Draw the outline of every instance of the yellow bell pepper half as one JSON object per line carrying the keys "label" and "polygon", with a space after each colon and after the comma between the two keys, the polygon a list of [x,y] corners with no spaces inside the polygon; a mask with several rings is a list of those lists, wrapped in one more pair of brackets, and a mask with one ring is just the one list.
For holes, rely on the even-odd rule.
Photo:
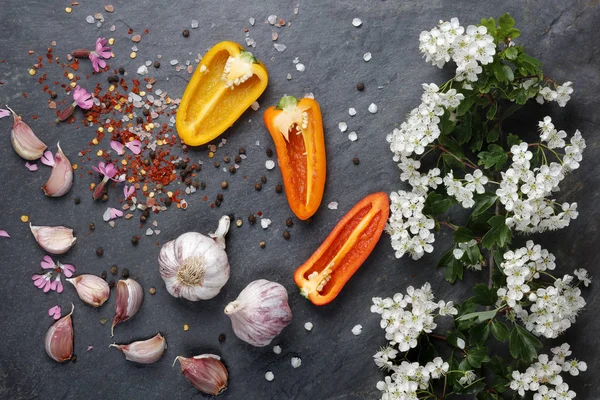
{"label": "yellow bell pepper half", "polygon": [[268,81],[268,74],[265,66],[239,44],[227,40],[214,45],[202,59],[187,87],[180,103],[176,118],[176,128],[181,139],[187,146],[198,146],[207,143],[219,136],[237,120],[266,89]]}

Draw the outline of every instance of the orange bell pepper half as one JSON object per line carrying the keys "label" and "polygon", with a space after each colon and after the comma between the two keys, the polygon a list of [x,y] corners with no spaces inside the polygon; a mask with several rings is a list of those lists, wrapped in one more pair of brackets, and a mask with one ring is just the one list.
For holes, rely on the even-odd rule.
{"label": "orange bell pepper half", "polygon": [[238,44],[230,41],[225,41],[217,44],[205,54],[187,86],[179,106],[176,118],[176,127],[181,140],[188,146],[198,146],[204,144],[216,138],[228,128],[257,100],[267,87],[268,79],[268,74],[264,65]]}
{"label": "orange bell pepper half", "polygon": [[385,227],[389,214],[389,202],[387,194],[382,192],[378,192],[365,197],[354,206],[339,222],[321,245],[307,261],[296,270],[294,279],[299,288],[302,295],[306,297],[315,305],[324,305],[332,301],[339,293],[347,282],[363,263],[375,247]]}
{"label": "orange bell pepper half", "polygon": [[284,96],[276,107],[269,107],[264,114],[264,122],[275,144],[280,168],[288,202],[291,209],[299,219],[305,220],[311,217],[317,210],[322,200],[326,177],[326,157],[322,118],[319,105],[314,99],[304,98],[299,101],[294,96]]}

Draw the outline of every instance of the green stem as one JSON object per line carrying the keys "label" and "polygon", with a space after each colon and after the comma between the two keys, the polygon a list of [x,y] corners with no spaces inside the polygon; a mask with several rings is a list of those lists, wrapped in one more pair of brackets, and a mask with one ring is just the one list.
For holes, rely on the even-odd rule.
{"label": "green stem", "polygon": [[468,160],[464,160],[459,157],[441,145],[437,145],[436,147],[448,154],[460,162],[469,167],[475,170],[479,169],[478,167]]}

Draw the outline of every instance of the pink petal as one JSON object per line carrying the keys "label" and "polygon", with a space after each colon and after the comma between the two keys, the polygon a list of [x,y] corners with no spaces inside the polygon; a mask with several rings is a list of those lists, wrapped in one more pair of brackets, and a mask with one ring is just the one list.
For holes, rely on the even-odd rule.
{"label": "pink petal", "polygon": [[95,44],[95,50],[96,52],[100,52],[106,43],[108,41],[104,38],[97,38]]}
{"label": "pink petal", "polygon": [[134,186],[133,185],[131,186],[125,186],[123,191],[125,199],[127,199],[134,194],[136,190]]}
{"label": "pink petal", "polygon": [[37,163],[33,164],[26,162],[25,165],[28,170],[32,172],[34,172],[38,170],[38,165]]}
{"label": "pink petal", "polygon": [[116,209],[117,208],[108,207],[106,211],[104,212],[103,216],[103,220],[106,222],[123,216],[123,211]]}
{"label": "pink petal", "polygon": [[62,293],[63,289],[63,286],[59,275],[53,283],[53,285],[52,289],[57,291],[58,293]]}
{"label": "pink petal", "polygon": [[0,237],[3,237],[10,238],[10,235],[6,232],[8,231],[2,230],[0,230]]}
{"label": "pink petal", "polygon": [[48,315],[51,316],[58,314],[59,316],[61,313],[61,307],[58,305],[56,305],[52,307],[48,310]]}
{"label": "pink petal", "polygon": [[62,313],[58,312],[54,314],[53,317],[56,320],[60,319],[61,315],[61,314]]}
{"label": "pink petal", "polygon": [[[102,58],[98,58],[97,61],[97,67],[98,65],[100,69],[102,69],[106,67],[106,63]],[[100,71],[95,71],[98,72]]]}
{"label": "pink petal", "polygon": [[53,283],[49,280],[45,280],[45,285],[43,289],[44,293],[46,293],[51,290],[54,290],[56,286],[55,282]]}
{"label": "pink petal", "polygon": [[123,155],[125,151],[124,150],[124,145],[119,142],[115,141],[111,141],[110,144],[111,148],[119,155]]}
{"label": "pink petal", "polygon": [[45,255],[41,263],[41,267],[44,269],[50,269],[55,267],[56,266],[55,263],[49,255]]}
{"label": "pink petal", "polygon": [[4,109],[0,109],[0,119],[11,115],[10,111]]}
{"label": "pink petal", "polygon": [[75,271],[75,267],[73,265],[69,264],[62,264],[61,266],[64,274],[67,278],[71,277]]}
{"label": "pink petal", "polygon": [[52,167],[56,164],[55,163],[54,157],[51,151],[47,150],[48,151],[45,151],[41,159],[41,162],[45,165]]}
{"label": "pink petal", "polygon": [[99,61],[100,59],[98,55],[92,52],[91,54],[90,52],[89,58],[92,64],[93,68],[96,72],[99,72],[100,70],[99,65]]}
{"label": "pink petal", "polygon": [[125,145],[126,147],[136,155],[140,154],[142,150],[141,149],[142,144],[141,141],[137,140],[132,140],[134,141],[127,142]]}

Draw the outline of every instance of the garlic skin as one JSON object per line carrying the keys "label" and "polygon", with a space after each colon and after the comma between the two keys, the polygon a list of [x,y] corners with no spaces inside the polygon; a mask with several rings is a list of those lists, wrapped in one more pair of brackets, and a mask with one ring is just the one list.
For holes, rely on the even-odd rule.
{"label": "garlic skin", "polygon": [[103,279],[97,276],[89,274],[83,274],[73,278],[67,279],[65,280],[71,283],[75,288],[81,300],[85,302],[85,303],[94,307],[100,307],[109,298],[110,292],[110,288],[107,282]]}
{"label": "garlic skin", "polygon": [[50,197],[60,197],[67,193],[71,188],[73,181],[73,170],[70,162],[63,152],[59,144],[57,144],[58,150],[55,156],[55,163],[49,178],[42,188],[45,194]]}
{"label": "garlic skin", "polygon": [[167,347],[165,338],[159,332],[157,335],[150,339],[119,345],[114,343],[108,346],[118,348],[125,356],[126,360],[142,364],[150,364],[159,360]]}
{"label": "garlic skin", "polygon": [[288,302],[288,295],[286,289],[278,283],[261,279],[252,282],[241,292],[236,300],[228,304],[224,311],[231,319],[233,330],[237,337],[253,346],[260,347],[268,345],[292,320],[292,314]]}
{"label": "garlic skin", "polygon": [[204,355],[195,356],[191,358],[186,358],[179,355],[175,360],[175,362],[179,361],[182,373],[198,390],[206,394],[214,395],[218,395],[226,390],[228,381],[228,373],[226,368],[220,360],[220,357],[212,354],[202,354]]}
{"label": "garlic skin", "polygon": [[76,237],[73,236],[73,230],[63,226],[33,226],[30,222],[30,229],[35,239],[40,246],[49,253],[58,255],[66,253],[76,242]]}
{"label": "garlic skin", "polygon": [[59,363],[70,360],[73,354],[73,345],[74,335],[71,316],[74,310],[73,304],[71,312],[54,323],[48,330],[45,337],[45,351],[52,359]]}
{"label": "garlic skin", "polygon": [[230,275],[230,267],[225,249],[225,237],[230,225],[230,220],[228,216],[224,216],[220,219],[218,228],[216,232],[207,236],[194,232],[184,233],[176,239],[165,243],[161,249],[158,259],[160,274],[164,281],[168,292],[175,297],[181,297],[191,301],[211,299],[217,295],[228,280]]}
{"label": "garlic skin", "polygon": [[123,280],[119,280],[116,290],[116,312],[111,329],[111,337],[114,336],[114,328],[117,324],[126,321],[135,315],[139,309],[142,303],[144,294],[141,285],[136,281],[130,278]]}
{"label": "garlic skin", "polygon": [[27,160],[36,160],[42,157],[43,154],[47,147],[33,132],[31,128],[25,123],[21,119],[13,110],[7,107],[12,113],[14,122],[11,132],[11,142],[14,149],[18,155]]}

